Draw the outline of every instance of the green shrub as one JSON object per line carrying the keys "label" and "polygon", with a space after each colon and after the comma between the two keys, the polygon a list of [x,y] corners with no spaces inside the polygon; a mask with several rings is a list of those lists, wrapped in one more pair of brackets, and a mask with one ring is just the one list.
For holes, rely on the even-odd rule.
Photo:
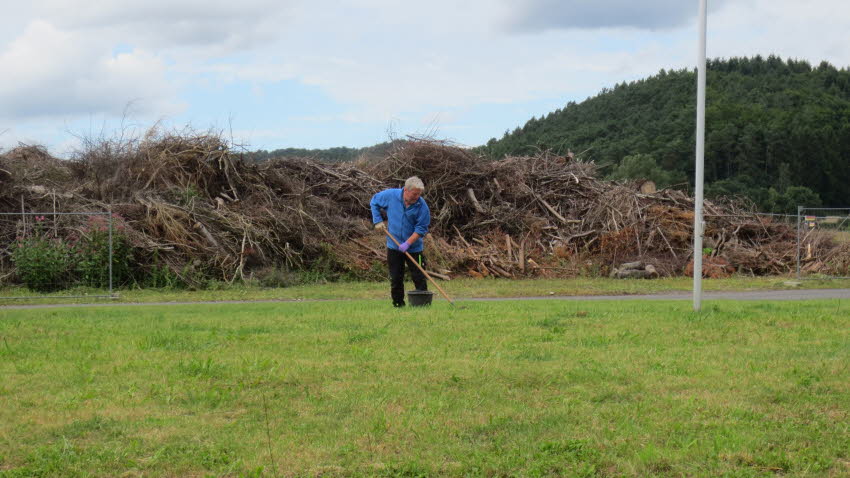
{"label": "green shrub", "polygon": [[300,285],[302,282],[301,274],[286,267],[280,267],[270,266],[258,270],[253,273],[253,277],[261,287],[270,288],[282,288]]}
{"label": "green shrub", "polygon": [[[45,226],[45,216],[36,216],[34,232],[28,237],[19,238],[12,251],[12,258],[18,278],[30,289],[40,292],[50,292],[70,287],[75,284],[101,288],[109,287],[109,256],[110,252],[108,219],[102,216],[90,216],[84,226],[66,238],[54,237]],[[121,285],[127,283],[131,277],[132,250],[124,233],[123,222],[116,216],[117,220],[113,222],[112,247],[112,263],[113,285]]]}
{"label": "green shrub", "polygon": [[158,254],[155,253],[155,262],[148,270],[144,277],[142,284],[146,287],[172,289],[181,289],[185,288],[185,284],[179,276],[170,269],[167,265],[158,263]]}
{"label": "green shrub", "polygon": [[45,216],[36,216],[36,229],[32,236],[19,239],[12,251],[11,258],[15,265],[15,270],[18,277],[29,289],[39,292],[53,292],[67,287],[73,268],[73,248],[62,239],[50,237],[43,229],[42,224]]}
{"label": "green shrub", "polygon": [[[77,256],[76,271],[79,279],[84,285],[101,288],[109,287],[109,226],[108,219],[102,216],[90,216],[86,225],[76,243],[76,252]],[[126,284],[130,278],[130,266],[132,262],[132,250],[125,235],[125,227],[119,216],[113,216],[112,249],[112,274],[114,286]]]}

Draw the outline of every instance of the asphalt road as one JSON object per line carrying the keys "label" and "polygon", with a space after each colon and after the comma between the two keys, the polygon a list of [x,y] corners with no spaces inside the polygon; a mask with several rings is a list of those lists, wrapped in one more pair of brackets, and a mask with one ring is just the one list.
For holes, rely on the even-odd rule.
{"label": "asphalt road", "polygon": [[[709,302],[713,300],[757,300],[761,301],[788,300],[850,299],[850,289],[796,289],[792,290],[733,292],[703,292],[703,302]],[[454,299],[455,302],[484,301],[539,300],[599,301],[604,300],[692,300],[692,293],[683,291],[681,292],[646,295],[605,295],[583,296],[560,296],[550,295],[538,297],[476,298],[462,298]],[[57,308],[62,307],[120,307],[147,306],[213,304],[279,303],[298,302],[326,302],[330,300],[296,300],[219,301],[183,302],[114,303],[105,301],[96,303],[84,304],[46,304],[10,305],[0,306],[0,310]],[[435,293],[434,300],[444,300]]]}
{"label": "asphalt road", "polygon": [[[805,300],[828,299],[850,299],[850,289],[797,289],[795,290],[764,291],[730,292],[703,292],[702,301],[719,300]],[[692,292],[678,292],[647,295],[605,295],[583,296],[557,296],[553,295],[538,297],[512,298],[480,298],[460,299],[456,301],[525,300],[539,300],[554,299],[584,301],[605,300],[692,300]]]}

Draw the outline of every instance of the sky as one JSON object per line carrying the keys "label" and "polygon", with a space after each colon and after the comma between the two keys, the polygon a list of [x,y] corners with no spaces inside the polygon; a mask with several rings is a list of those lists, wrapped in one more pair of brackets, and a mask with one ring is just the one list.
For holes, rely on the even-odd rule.
{"label": "sky", "polygon": [[[645,78],[665,69],[696,68],[698,0],[485,0],[409,2],[394,0],[32,0],[8,3],[0,20],[0,152],[22,143],[43,145],[53,154],[64,158],[79,149],[82,141],[142,135],[154,126],[163,131],[215,132],[246,149],[361,147],[408,136],[427,136],[469,146],[478,145],[573,101],[580,102],[615,84]],[[850,3],[845,0],[709,0],[707,56],[713,58],[770,55],[850,68]]]}

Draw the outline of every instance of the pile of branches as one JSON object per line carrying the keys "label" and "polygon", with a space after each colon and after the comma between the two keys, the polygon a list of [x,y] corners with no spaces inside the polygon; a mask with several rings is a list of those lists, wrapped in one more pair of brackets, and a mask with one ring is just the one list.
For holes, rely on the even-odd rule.
{"label": "pile of branches", "polygon": [[[574,155],[560,156],[545,152],[532,156],[509,157],[499,161],[484,161],[466,150],[428,141],[410,142],[379,165],[372,173],[385,182],[398,182],[407,176],[417,174],[425,180],[435,234],[446,239],[449,250],[468,252],[451,264],[470,275],[513,277],[518,274],[568,275],[582,273],[605,274],[617,264],[635,261],[652,262],[661,275],[681,275],[692,255],[694,215],[694,200],[679,190],[667,189],[653,193],[640,193],[640,182],[612,182],[598,179],[595,164],[578,160]],[[770,221],[755,213],[750,205],[733,201],[718,203],[705,201],[706,240],[713,256],[726,255],[741,271],[758,275],[788,273],[794,268],[795,231],[784,224]]]}
{"label": "pile of branches", "polygon": [[[351,165],[326,165],[302,158],[284,158],[259,164],[244,162],[219,134],[161,133],[154,130],[139,140],[89,142],[69,160],[52,159],[42,147],[22,146],[0,156],[0,212],[33,211],[105,211],[111,209],[135,250],[139,268],[166,267],[189,284],[209,279],[229,280],[246,277],[251,270],[270,266],[305,270],[328,250],[326,245],[369,230],[363,218],[372,194],[383,186],[378,181]],[[19,231],[0,231],[1,248],[11,244]],[[0,254],[9,257],[7,249]]]}
{"label": "pile of branches", "polygon": [[[469,150],[439,141],[421,140],[406,141],[381,160],[370,164],[325,164],[306,158],[280,158],[261,163],[243,161],[242,155],[218,134],[166,133],[153,130],[140,139],[90,141],[68,161],[52,158],[42,147],[22,146],[0,155],[0,212],[56,210],[66,212],[112,209],[136,252],[137,268],[166,267],[188,283],[205,279],[240,280],[269,269],[307,270],[318,264],[372,279],[385,259],[384,238],[372,231],[369,201],[374,193],[388,187],[401,187],[407,177],[417,175],[426,183],[425,197],[432,210],[432,227],[425,244],[430,270],[439,277],[468,276],[569,276],[579,274],[605,274],[619,263],[634,261],[652,262],[661,275],[681,275],[691,255],[694,200],[677,189],[641,194],[636,183],[598,180],[595,165],[570,155],[559,156],[549,153],[487,161]],[[724,255],[737,269],[755,274],[781,274],[793,270],[795,232],[784,224],[765,221],[743,204],[706,202],[706,241],[714,255]],[[8,264],[6,247],[18,231],[0,230],[0,267]]]}

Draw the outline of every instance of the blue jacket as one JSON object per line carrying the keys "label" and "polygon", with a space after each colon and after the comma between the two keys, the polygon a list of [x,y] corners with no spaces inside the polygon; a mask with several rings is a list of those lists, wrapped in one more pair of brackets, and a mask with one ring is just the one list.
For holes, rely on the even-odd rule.
{"label": "blue jacket", "polygon": [[[388,230],[400,243],[405,241],[415,232],[424,237],[428,232],[430,224],[430,210],[424,199],[420,197],[411,207],[404,207],[403,189],[389,189],[376,193],[372,198],[370,203],[373,223],[376,224],[383,221],[381,214],[382,209],[386,211],[388,226]],[[408,248],[408,252],[421,252],[423,248],[423,240],[420,238]],[[388,248],[398,250],[397,246],[388,236],[386,242]]]}

